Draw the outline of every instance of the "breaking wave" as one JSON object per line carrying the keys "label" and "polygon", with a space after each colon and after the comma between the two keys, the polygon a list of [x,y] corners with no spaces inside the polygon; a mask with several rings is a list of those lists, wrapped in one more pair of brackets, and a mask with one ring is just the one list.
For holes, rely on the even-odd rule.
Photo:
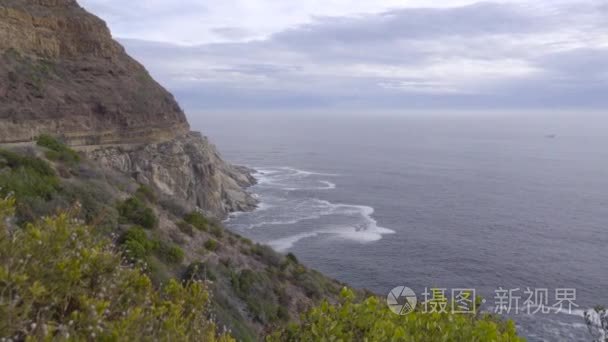
{"label": "breaking wave", "polygon": [[297,169],[289,167],[277,167],[273,168],[259,168],[255,175],[259,183],[252,189],[259,197],[261,203],[258,209],[250,213],[234,215],[228,220],[228,226],[249,233],[260,231],[264,242],[278,251],[284,252],[290,249],[303,240],[323,236],[364,243],[377,241],[387,234],[394,234],[393,230],[379,226],[373,215],[375,210],[371,206],[336,203],[314,197],[325,191],[333,190],[338,187],[336,183],[327,179],[328,177],[335,178],[339,174],[322,173]]}

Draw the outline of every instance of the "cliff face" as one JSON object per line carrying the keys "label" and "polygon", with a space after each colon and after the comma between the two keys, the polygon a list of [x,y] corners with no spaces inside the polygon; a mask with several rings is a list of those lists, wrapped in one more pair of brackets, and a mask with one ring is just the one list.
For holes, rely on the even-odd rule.
{"label": "cliff face", "polygon": [[157,141],[166,140],[188,132],[189,127],[184,114],[172,96],[151,78],[142,66],[127,55],[122,47],[112,39],[110,32],[103,21],[85,11],[73,0],[1,0],[0,5],[0,77],[2,81],[0,85],[0,142],[18,142],[29,141],[42,132],[62,135],[73,145],[81,145]]}
{"label": "cliff face", "polygon": [[221,217],[232,211],[251,209],[256,201],[242,189],[254,182],[247,172],[225,163],[211,144],[202,136],[189,133],[189,125],[183,112],[170,93],[152,79],[144,67],[127,55],[122,46],[113,40],[109,30],[102,20],[88,13],[73,0],[0,0],[0,121],[0,143],[15,143],[30,142],[43,133],[62,137],[69,144],[85,150],[104,167],[116,168],[137,178],[141,183],[153,185],[165,194],[193,207],[198,206],[212,216]]}
{"label": "cliff face", "polygon": [[249,174],[247,170],[225,163],[221,158],[215,147],[197,132],[186,135],[166,142],[142,145],[129,148],[121,147],[112,147],[97,149],[87,155],[103,165],[116,169],[133,176],[139,183],[152,186],[168,197],[183,201],[187,204],[201,208],[209,215],[220,217],[227,213],[237,211],[245,211],[254,208],[257,202],[242,188],[252,185],[255,181]]}

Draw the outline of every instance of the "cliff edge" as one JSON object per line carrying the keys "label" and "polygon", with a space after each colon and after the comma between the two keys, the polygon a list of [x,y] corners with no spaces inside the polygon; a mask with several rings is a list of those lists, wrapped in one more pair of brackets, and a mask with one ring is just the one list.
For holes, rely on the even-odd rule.
{"label": "cliff edge", "polygon": [[226,164],[211,144],[200,135],[191,133],[186,116],[171,94],[155,81],[143,66],[127,55],[123,47],[113,39],[104,21],[87,12],[74,0],[0,0],[0,121],[0,143],[28,143],[43,133],[57,136],[72,146],[79,147],[104,166],[118,169],[135,177],[143,184],[154,186],[166,195],[173,196],[191,206],[197,206],[212,216],[221,217],[232,211],[249,209],[255,207],[255,200],[242,189],[254,182],[245,170]]}

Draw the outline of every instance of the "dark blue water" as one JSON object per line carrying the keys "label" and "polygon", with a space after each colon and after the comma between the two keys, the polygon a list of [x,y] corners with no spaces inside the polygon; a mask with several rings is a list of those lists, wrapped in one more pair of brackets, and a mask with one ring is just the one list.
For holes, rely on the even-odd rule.
{"label": "dark blue water", "polygon": [[261,197],[262,205],[258,211],[233,217],[227,225],[240,233],[283,251],[293,252],[306,264],[355,287],[368,288],[383,295],[398,285],[406,285],[421,293],[425,287],[473,288],[487,299],[490,311],[497,288],[547,288],[553,305],[555,288],[572,288],[577,290],[576,307],[572,314],[514,315],[520,330],[530,341],[589,340],[582,316],[582,311],[598,304],[608,304],[608,264],[605,259],[608,241],[608,121],[601,114],[480,114],[397,115],[243,114],[201,115],[192,117],[193,126],[211,137],[228,161],[257,168],[260,184],[252,189]]}

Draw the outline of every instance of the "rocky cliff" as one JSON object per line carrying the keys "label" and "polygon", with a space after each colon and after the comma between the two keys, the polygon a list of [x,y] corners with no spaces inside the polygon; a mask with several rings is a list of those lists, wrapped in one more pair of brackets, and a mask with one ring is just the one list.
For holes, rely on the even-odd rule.
{"label": "rocky cliff", "polygon": [[153,186],[166,196],[176,201],[181,200],[185,204],[203,209],[207,215],[220,217],[229,212],[249,210],[255,206],[256,202],[248,193],[242,190],[255,182],[246,169],[233,166],[224,162],[214,146],[198,133],[191,133],[166,142],[127,147],[110,147],[96,149],[89,153],[89,158],[96,160],[103,165],[111,167],[131,175],[141,184]]}
{"label": "rocky cliff", "polygon": [[122,46],[112,39],[110,31],[102,20],[88,13],[73,0],[0,0],[0,120],[0,143],[22,143],[31,141],[43,133],[62,137],[69,145],[81,147],[107,167],[112,167],[133,175],[143,183],[154,185],[161,191],[193,206],[197,205],[212,215],[220,217],[231,211],[251,208],[255,202],[241,187],[251,185],[251,178],[241,170],[225,163],[211,144],[199,135],[189,133],[189,125],[183,112],[171,94],[151,78],[145,68],[126,54]]}

